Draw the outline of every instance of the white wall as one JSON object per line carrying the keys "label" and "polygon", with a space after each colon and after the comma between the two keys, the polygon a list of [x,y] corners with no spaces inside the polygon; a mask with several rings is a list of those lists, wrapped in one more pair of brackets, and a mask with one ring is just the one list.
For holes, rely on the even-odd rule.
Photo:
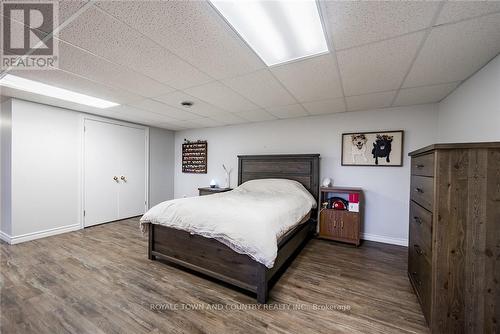
{"label": "white wall", "polygon": [[45,105],[18,100],[12,100],[12,227],[11,236],[15,238],[24,238],[33,233],[47,232],[57,230],[73,230],[79,228],[81,211],[80,204],[80,174],[81,120],[78,113]]}
{"label": "white wall", "polygon": [[11,101],[8,100],[0,104],[0,190],[1,188],[0,197],[0,239],[7,240],[9,235],[11,234],[11,177],[10,179],[11,171],[11,122]]}
{"label": "white wall", "polygon": [[500,56],[497,57],[466,81],[462,85],[439,104],[438,121],[438,142],[469,142],[492,141],[500,141]]}
{"label": "white wall", "polygon": [[[333,177],[335,185],[358,186],[364,188],[366,200],[364,238],[374,240],[407,245],[410,168],[407,152],[434,143],[436,139],[437,105],[416,106],[359,112],[342,113],[324,116],[292,119],[217,128],[181,131],[175,133],[175,198],[197,195],[197,187],[207,186],[213,177],[220,182],[224,181],[223,163],[232,168],[231,187],[237,184],[237,154],[321,153],[320,177]],[[404,147],[404,167],[340,167],[341,143],[341,133],[361,131],[396,130],[405,130]],[[208,140],[208,175],[185,174],[181,172],[181,145],[184,139],[193,140]]]}
{"label": "white wall", "polygon": [[[12,142],[10,146],[12,157],[10,175],[6,174],[5,179],[11,179],[12,185],[11,192],[2,181],[2,200],[5,193],[10,193],[12,198],[10,205],[12,214],[11,229],[1,229],[9,238],[11,242],[15,243],[43,236],[79,229],[81,225],[81,202],[82,190],[81,186],[82,128],[82,113],[70,110],[16,99],[12,99]],[[173,162],[173,132],[155,128],[150,135],[151,142],[150,163],[152,170],[149,178],[152,189],[150,195],[153,202],[172,198],[172,180],[173,174],[172,163],[168,164],[169,159]],[[2,118],[2,145],[4,146],[4,123]],[[160,164],[165,164],[163,171]],[[2,156],[4,151],[2,146]]]}
{"label": "white wall", "polygon": [[174,167],[174,133],[166,130],[152,127],[149,132],[150,138],[149,144],[150,150],[150,157],[149,168],[150,176],[149,199],[149,206],[151,207],[159,203],[174,198],[174,177],[173,173]]}

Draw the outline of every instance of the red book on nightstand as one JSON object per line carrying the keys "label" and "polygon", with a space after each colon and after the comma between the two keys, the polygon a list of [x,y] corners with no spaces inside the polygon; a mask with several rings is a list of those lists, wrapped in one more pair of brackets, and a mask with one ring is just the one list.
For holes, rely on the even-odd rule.
{"label": "red book on nightstand", "polygon": [[349,203],[359,203],[359,194],[357,193],[349,193],[349,198],[348,196],[349,200],[348,198]]}

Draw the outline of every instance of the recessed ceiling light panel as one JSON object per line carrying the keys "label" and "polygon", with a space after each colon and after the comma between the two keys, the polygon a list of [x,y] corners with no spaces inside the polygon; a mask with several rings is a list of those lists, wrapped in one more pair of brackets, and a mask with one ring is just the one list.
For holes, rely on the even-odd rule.
{"label": "recessed ceiling light panel", "polygon": [[0,79],[0,86],[2,86],[20,90],[59,99],[80,104],[103,109],[111,107],[118,106],[119,104],[102,99],[71,91],[39,82],[8,74],[1,78]]}
{"label": "recessed ceiling light panel", "polygon": [[292,60],[328,52],[328,49],[316,2],[312,0],[301,0],[277,1],[261,0],[243,1],[209,0],[216,9],[268,66],[274,65]]}

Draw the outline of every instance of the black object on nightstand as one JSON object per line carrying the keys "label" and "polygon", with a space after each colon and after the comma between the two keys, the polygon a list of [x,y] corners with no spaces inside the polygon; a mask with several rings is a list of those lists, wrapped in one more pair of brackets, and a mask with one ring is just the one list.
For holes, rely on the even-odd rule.
{"label": "black object on nightstand", "polygon": [[218,188],[204,187],[200,187],[202,188],[198,188],[199,192],[199,196],[201,196],[219,193],[225,192],[233,190],[232,188]]}

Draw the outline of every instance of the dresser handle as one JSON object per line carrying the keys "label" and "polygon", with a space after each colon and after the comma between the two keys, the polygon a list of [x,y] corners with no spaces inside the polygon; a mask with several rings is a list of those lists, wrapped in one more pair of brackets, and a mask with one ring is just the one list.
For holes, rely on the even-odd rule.
{"label": "dresser handle", "polygon": [[419,193],[424,193],[423,189],[422,189],[418,187],[417,188],[416,186],[415,191]]}
{"label": "dresser handle", "polygon": [[417,254],[419,255],[423,255],[424,253],[420,246],[416,244],[414,244],[414,248]]}
{"label": "dresser handle", "polygon": [[414,166],[417,168],[422,168],[425,166],[422,164],[418,164]]}
{"label": "dresser handle", "polygon": [[413,218],[415,222],[419,224],[420,226],[422,223],[422,219],[420,217],[416,216],[413,217]]}
{"label": "dresser handle", "polygon": [[411,274],[414,279],[415,283],[420,286],[422,284],[421,280],[418,279],[418,275],[417,272],[412,272]]}

